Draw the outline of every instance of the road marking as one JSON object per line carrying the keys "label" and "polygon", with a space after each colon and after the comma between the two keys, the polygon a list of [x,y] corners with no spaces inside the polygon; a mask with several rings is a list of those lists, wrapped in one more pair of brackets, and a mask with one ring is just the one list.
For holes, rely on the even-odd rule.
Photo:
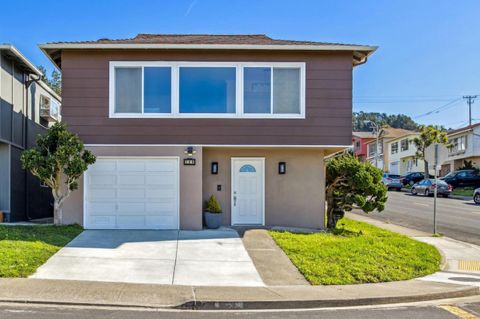
{"label": "road marking", "polygon": [[453,314],[458,317],[464,319],[480,319],[480,318],[475,315],[468,312],[458,307],[451,305],[440,305],[438,307]]}
{"label": "road marking", "polygon": [[420,203],[416,202],[413,202],[414,204],[424,206],[429,206],[429,204]]}
{"label": "road marking", "polygon": [[480,261],[463,260],[459,260],[458,264],[458,268],[461,270],[474,271],[480,271]]}

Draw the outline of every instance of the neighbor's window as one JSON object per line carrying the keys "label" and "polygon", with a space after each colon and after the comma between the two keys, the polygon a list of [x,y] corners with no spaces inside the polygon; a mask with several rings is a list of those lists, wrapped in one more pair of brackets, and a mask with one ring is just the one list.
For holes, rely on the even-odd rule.
{"label": "neighbor's window", "polygon": [[171,67],[115,67],[115,103],[114,107],[115,113],[171,113]]}
{"label": "neighbor's window", "polygon": [[154,61],[136,62],[111,62],[110,63],[110,117],[231,117],[266,118],[305,118],[305,64],[284,62],[265,63],[245,62],[218,63],[214,62],[158,62]]}
{"label": "neighbor's window", "polygon": [[404,139],[402,140],[401,141],[401,151],[407,151],[409,147],[409,141],[408,139]]}
{"label": "neighbor's window", "polygon": [[463,136],[455,138],[454,138],[449,141],[451,146],[450,145],[449,151],[450,153],[454,153],[461,152],[466,150],[467,138],[467,136]]}
{"label": "neighbor's window", "polygon": [[180,67],[179,83],[180,95],[180,113],[236,113],[236,68],[232,67]]}
{"label": "neighbor's window", "polygon": [[391,154],[395,154],[398,153],[398,142],[394,142],[396,143],[392,143],[391,146]]}

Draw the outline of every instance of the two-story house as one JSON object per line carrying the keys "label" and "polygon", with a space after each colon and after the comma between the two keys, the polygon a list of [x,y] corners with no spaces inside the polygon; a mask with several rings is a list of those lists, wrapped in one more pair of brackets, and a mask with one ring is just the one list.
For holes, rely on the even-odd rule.
{"label": "two-story house", "polygon": [[371,142],[371,141],[375,140],[376,136],[371,132],[353,132],[352,135],[352,147],[353,153],[359,160],[363,162],[366,161],[368,154],[368,150],[367,143]]}
{"label": "two-story house", "polygon": [[276,225],[324,228],[325,186],[324,157],[350,146],[352,135],[352,71],[355,66],[364,63],[376,47],[304,41],[275,40],[265,35],[162,35],[140,34],[132,39],[50,43],[39,46],[62,71],[63,95],[62,118],[96,156],[97,160],[84,175],[78,189],[64,205],[64,223],[79,223],[86,228],[201,229],[203,204],[209,196],[215,195],[222,205],[225,225]]}
{"label": "two-story house", "polygon": [[[480,168],[480,123],[456,129],[448,132],[448,145],[439,145],[438,150],[438,164],[442,166],[438,175],[443,176],[464,166],[464,161],[471,161],[474,167]],[[434,162],[434,148],[432,146],[427,149],[427,158],[430,164]]]}
{"label": "two-story house", "polygon": [[53,212],[51,190],[47,187],[42,186],[37,178],[22,169],[20,157],[23,150],[35,146],[36,135],[44,133],[49,124],[59,119],[61,101],[59,96],[40,80],[41,72],[13,46],[8,44],[0,44],[0,210],[8,221],[21,221],[41,218],[52,217]]}
{"label": "two-story house", "polygon": [[412,140],[420,134],[415,132],[411,132],[396,138],[392,139],[387,142],[387,146],[389,154],[388,165],[388,169],[389,173],[395,174],[404,175],[411,172],[423,172],[424,168],[424,161],[416,157],[416,153],[417,149]]}
{"label": "two-story house", "polygon": [[403,129],[386,127],[381,129],[378,134],[378,148],[377,145],[377,140],[376,138],[366,143],[367,147],[367,156],[366,160],[370,161],[373,165],[385,172],[389,172],[390,169],[389,164],[389,158],[390,154],[387,143],[392,140],[401,136],[411,133],[411,131],[405,130]]}

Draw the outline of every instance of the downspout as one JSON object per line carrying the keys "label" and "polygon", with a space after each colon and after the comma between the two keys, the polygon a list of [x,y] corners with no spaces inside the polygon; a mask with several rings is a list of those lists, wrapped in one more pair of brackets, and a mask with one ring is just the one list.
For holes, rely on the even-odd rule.
{"label": "downspout", "polygon": [[[29,104],[29,88],[32,83],[37,83],[41,78],[39,75],[38,78],[30,78],[31,74],[28,74],[25,82],[26,94],[25,100],[24,123],[24,128],[23,132],[24,136],[24,150],[26,150],[28,146],[28,136]],[[25,170],[24,178],[25,188],[25,216],[28,221],[32,219],[29,214],[29,202],[28,179],[28,174]]]}

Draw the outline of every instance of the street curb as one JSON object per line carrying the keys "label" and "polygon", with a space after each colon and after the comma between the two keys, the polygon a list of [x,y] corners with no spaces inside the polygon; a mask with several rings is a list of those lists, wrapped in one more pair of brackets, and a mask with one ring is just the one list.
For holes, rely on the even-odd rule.
{"label": "street curb", "polygon": [[[464,200],[467,201],[472,200],[472,197],[461,196],[457,195],[451,195],[451,193],[446,199]],[[401,192],[410,193],[410,190],[408,189],[403,188],[402,187]]]}
{"label": "street curb", "polygon": [[305,300],[253,301],[203,301],[199,300],[187,302],[175,308],[186,310],[252,310],[297,309],[320,308],[341,307],[364,306],[392,304],[438,300],[445,299],[466,297],[475,296],[480,294],[480,287],[470,287],[472,286],[454,291],[435,293],[431,293],[406,296],[367,298],[345,299],[311,300]]}
{"label": "street curb", "polygon": [[453,291],[404,296],[363,298],[353,299],[331,299],[309,300],[281,300],[237,301],[190,300],[178,305],[153,305],[129,303],[112,303],[90,302],[61,301],[20,299],[8,298],[4,299],[0,299],[0,303],[26,304],[30,305],[69,306],[77,306],[101,308],[126,308],[149,309],[205,310],[264,310],[287,309],[302,309],[321,308],[363,306],[393,304],[436,300],[467,297],[480,295],[480,287],[476,287],[468,286],[468,287],[457,289]]}

